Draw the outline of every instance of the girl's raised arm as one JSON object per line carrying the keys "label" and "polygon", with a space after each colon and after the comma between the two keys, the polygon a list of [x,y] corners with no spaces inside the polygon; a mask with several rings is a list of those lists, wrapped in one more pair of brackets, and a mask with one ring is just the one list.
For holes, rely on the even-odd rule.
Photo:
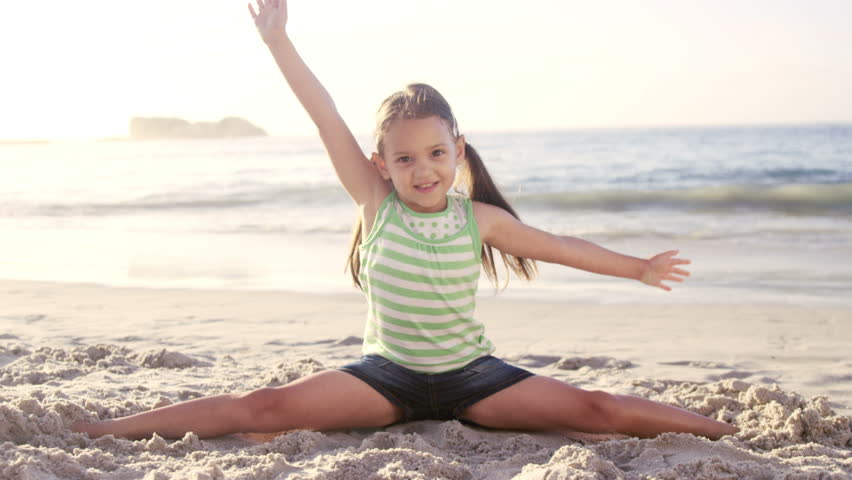
{"label": "girl's raised arm", "polygon": [[338,177],[351,198],[360,206],[376,200],[376,196],[386,188],[384,180],[366,157],[349,129],[338,112],[332,99],[326,90],[300,57],[286,32],[287,12],[286,0],[257,0],[257,13],[250,3],[248,9],[263,40],[268,47],[290,87],[317,127],[321,138],[330,157]]}

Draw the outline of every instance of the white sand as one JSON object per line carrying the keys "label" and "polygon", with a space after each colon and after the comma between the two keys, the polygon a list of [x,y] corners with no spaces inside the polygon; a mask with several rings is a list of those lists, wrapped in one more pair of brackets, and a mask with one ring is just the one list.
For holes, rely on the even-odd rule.
{"label": "white sand", "polygon": [[95,479],[276,479],[379,479],[772,478],[852,478],[852,360],[852,309],[752,304],[732,298],[731,305],[602,305],[480,299],[479,315],[499,350],[494,354],[540,374],[552,376],[584,388],[641,395],[737,424],[742,433],[715,442],[685,434],[666,434],[654,439],[570,437],[562,433],[505,432],[474,428],[455,422],[422,421],[390,427],[332,432],[297,431],[278,436],[234,435],[201,441],[192,433],[179,440],[128,441],[109,436],[94,440],[67,430],[74,420],[113,418],[196,397],[282,384],[323,369],[338,366],[358,357],[365,305],[357,294],[334,297],[293,293],[123,289],[83,285],[0,281],[0,479],[90,478]]}

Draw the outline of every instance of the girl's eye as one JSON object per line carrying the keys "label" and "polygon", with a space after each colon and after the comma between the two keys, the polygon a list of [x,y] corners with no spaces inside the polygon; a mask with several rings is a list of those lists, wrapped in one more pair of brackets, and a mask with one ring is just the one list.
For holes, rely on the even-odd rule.
{"label": "girl's eye", "polygon": [[437,149],[432,152],[433,154],[433,156],[438,156],[443,154],[444,152],[444,151],[440,149]]}
{"label": "girl's eye", "polygon": [[410,160],[410,157],[406,156],[402,156],[397,159],[398,162],[406,162]]}

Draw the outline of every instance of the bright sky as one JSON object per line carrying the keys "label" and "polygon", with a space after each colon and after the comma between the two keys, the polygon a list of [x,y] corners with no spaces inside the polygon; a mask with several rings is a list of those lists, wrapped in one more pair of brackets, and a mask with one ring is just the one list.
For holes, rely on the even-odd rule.
{"label": "bright sky", "polygon": [[[628,126],[838,122],[852,122],[852,2],[845,0],[596,1],[408,0],[291,0],[289,30],[299,51],[331,93],[353,132],[367,133],[373,130],[374,113],[383,98],[410,81],[428,82],[440,90],[452,104],[463,131]],[[45,138],[72,139],[125,136],[132,116],[176,116],[192,121],[211,121],[233,115],[244,117],[275,135],[311,135],[315,129],[286,85],[254,28],[244,0],[55,1],[5,3],[0,20],[3,74],[0,78],[0,139]]]}

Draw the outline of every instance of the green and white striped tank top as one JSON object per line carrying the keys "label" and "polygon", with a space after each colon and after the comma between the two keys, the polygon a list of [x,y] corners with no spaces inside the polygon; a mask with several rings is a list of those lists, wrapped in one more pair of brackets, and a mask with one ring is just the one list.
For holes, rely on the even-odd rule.
{"label": "green and white striped tank top", "polygon": [[493,353],[496,348],[484,334],[484,326],[473,317],[481,262],[481,241],[474,217],[470,199],[447,195],[447,207],[443,212],[421,213],[412,211],[392,191],[380,205],[371,232],[360,247],[361,268],[359,277],[368,301],[368,310],[362,354],[377,354],[415,371],[434,374],[460,368],[477,358]]}

